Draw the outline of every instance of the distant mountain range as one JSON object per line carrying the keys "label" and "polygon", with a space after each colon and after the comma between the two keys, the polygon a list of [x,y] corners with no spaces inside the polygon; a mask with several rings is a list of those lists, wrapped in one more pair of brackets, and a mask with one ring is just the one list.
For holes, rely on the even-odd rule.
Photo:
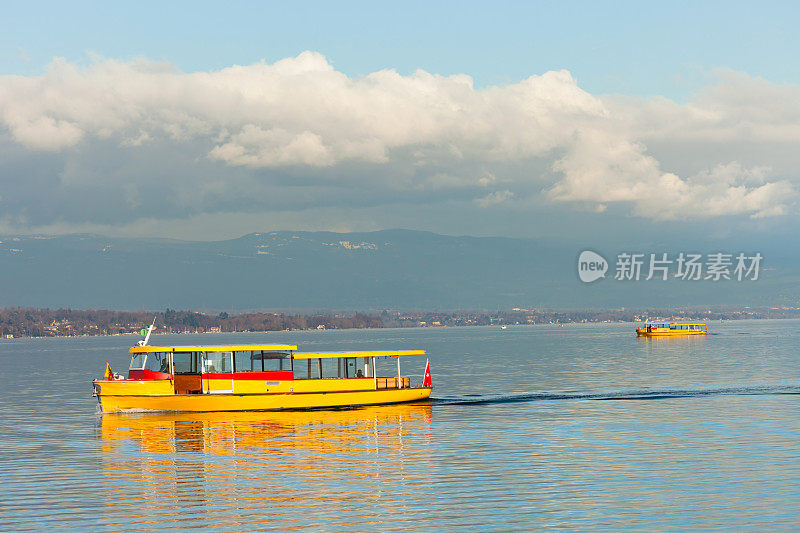
{"label": "distant mountain range", "polygon": [[616,249],[603,254],[611,265],[606,278],[587,285],[577,278],[576,261],[582,248],[573,243],[493,237],[456,237],[409,230],[390,230],[364,233],[292,232],[254,233],[232,240],[205,242],[75,235],[48,237],[0,236],[0,307],[19,306],[121,309],[272,310],[343,310],[415,309],[419,310],[545,308],[679,307],[705,305],[798,305],[800,294],[795,255],[766,253],[759,281],[613,281]]}

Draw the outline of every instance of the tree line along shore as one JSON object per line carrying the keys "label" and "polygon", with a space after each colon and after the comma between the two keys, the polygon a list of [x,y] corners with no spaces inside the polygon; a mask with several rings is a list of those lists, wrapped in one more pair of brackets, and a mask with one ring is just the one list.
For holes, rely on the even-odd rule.
{"label": "tree line along shore", "polygon": [[113,335],[133,334],[150,325],[155,317],[156,333],[173,333],[261,332],[293,330],[353,329],[397,327],[436,327],[609,322],[637,322],[649,319],[677,321],[704,321],[800,317],[800,308],[783,307],[761,308],[746,308],[730,310],[692,309],[678,310],[651,309],[629,310],[552,310],[516,308],[508,311],[452,311],[444,312],[422,311],[397,311],[294,314],[288,313],[252,312],[231,313],[227,312],[207,313],[188,310],[134,311],[16,308],[0,308],[0,338]]}

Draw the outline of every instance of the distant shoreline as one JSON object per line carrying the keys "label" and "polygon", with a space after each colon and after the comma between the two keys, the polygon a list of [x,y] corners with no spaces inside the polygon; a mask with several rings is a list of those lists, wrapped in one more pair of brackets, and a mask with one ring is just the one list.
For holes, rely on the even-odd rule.
{"label": "distant shoreline", "polygon": [[800,318],[800,308],[765,308],[746,307],[738,309],[717,311],[707,309],[568,310],[525,309],[517,308],[507,311],[486,312],[476,311],[452,311],[446,312],[424,311],[397,311],[302,314],[251,312],[232,314],[225,312],[214,314],[186,310],[144,311],[129,311],[17,308],[0,309],[0,339],[136,335],[155,320],[157,334],[241,333],[250,332],[266,333],[288,331],[430,327],[493,326],[551,324],[598,323],[633,323],[651,319],[669,321],[709,321],[755,319],[783,319]]}

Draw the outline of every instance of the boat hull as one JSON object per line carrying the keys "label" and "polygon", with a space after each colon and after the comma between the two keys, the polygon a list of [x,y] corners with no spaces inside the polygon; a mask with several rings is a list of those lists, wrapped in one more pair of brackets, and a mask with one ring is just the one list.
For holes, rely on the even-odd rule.
{"label": "boat hull", "polygon": [[113,395],[99,394],[98,399],[103,413],[147,411],[200,412],[227,411],[243,411],[305,409],[401,403],[423,400],[429,398],[431,393],[431,387],[351,391],[314,392],[302,393],[270,393],[248,394],[226,393],[196,394],[153,394],[135,395],[127,394]]}

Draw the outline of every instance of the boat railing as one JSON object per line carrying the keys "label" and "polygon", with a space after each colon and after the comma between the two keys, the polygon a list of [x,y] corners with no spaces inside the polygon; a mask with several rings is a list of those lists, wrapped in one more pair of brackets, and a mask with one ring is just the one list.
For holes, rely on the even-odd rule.
{"label": "boat railing", "polygon": [[379,377],[375,379],[375,384],[376,390],[387,389],[406,388],[410,388],[410,376],[404,376],[400,378],[400,386],[398,387],[398,377]]}

